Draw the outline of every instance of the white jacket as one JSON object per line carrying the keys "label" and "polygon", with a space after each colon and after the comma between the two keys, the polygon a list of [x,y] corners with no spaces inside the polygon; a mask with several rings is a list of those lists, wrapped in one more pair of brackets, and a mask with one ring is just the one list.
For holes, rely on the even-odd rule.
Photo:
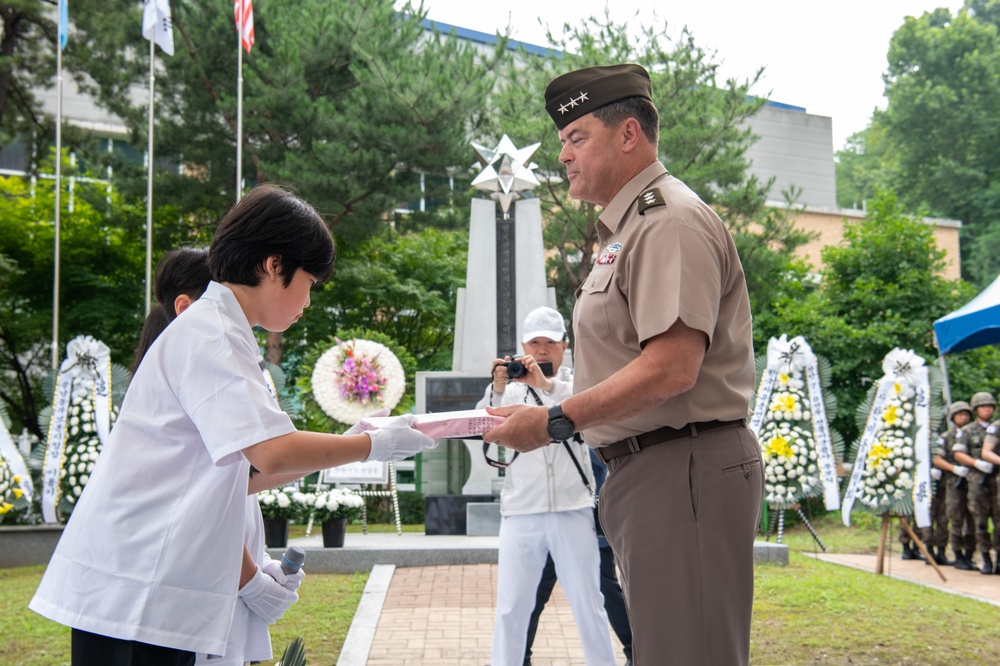
{"label": "white jacket", "polygon": [[[501,514],[506,516],[548,512],[570,511],[594,506],[593,495],[584,483],[576,466],[562,443],[554,442],[547,446],[519,455],[505,470],[504,484],[501,493]],[[492,393],[492,385],[488,385],[483,398],[476,406],[480,409],[490,405],[501,406],[520,404],[538,405],[525,384],[520,382],[510,382],[502,395]],[[534,389],[544,405],[555,404],[572,395],[572,380],[565,369],[561,369],[557,376],[552,378],[554,385],[551,393]],[[569,447],[587,477],[590,488],[594,487],[593,474],[587,445],[570,440]]]}

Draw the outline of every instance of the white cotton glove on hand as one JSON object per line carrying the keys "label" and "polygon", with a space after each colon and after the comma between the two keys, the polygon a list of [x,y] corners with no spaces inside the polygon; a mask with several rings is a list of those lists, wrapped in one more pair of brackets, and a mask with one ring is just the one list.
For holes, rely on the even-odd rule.
{"label": "white cotton glove on hand", "polygon": [[352,426],[342,434],[347,435],[354,435],[363,433],[375,429],[375,427],[366,421],[366,419],[376,417],[388,417],[391,410],[384,408],[374,413],[370,414]]}
{"label": "white cotton glove on hand", "polygon": [[967,477],[969,472],[969,468],[965,466],[959,465],[953,465],[953,473],[963,478]]}
{"label": "white cotton glove on hand", "polygon": [[942,471],[938,468],[931,468],[930,472],[930,476],[936,481],[942,479]]}
{"label": "white cotton glove on hand", "polygon": [[272,560],[265,552],[265,562],[260,568],[264,573],[272,578],[286,589],[295,593],[300,586],[305,576],[305,572],[300,566],[294,574],[285,574],[281,567],[281,562],[278,560]]}
{"label": "white cotton glove on hand", "polygon": [[976,469],[986,474],[991,474],[994,469],[994,464],[988,461],[979,459],[981,460],[976,460],[975,465]]}
{"label": "white cotton glove on hand", "polygon": [[284,615],[290,606],[298,600],[298,595],[293,591],[288,590],[270,576],[264,573],[258,568],[254,576],[239,592],[239,596],[248,607],[268,624],[273,624]]}
{"label": "white cotton glove on hand", "polygon": [[437,447],[437,441],[420,432],[412,427],[416,420],[415,415],[408,414],[393,418],[377,429],[366,431],[371,440],[371,452],[364,462],[375,461],[381,461],[386,462],[400,460],[413,456],[425,449]]}

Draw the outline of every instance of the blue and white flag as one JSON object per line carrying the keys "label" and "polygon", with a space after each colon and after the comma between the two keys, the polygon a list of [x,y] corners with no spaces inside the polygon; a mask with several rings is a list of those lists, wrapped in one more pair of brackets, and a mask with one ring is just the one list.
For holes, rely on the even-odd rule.
{"label": "blue and white flag", "polygon": [[68,0],[59,0],[59,15],[58,32],[61,51],[65,49],[68,37]]}

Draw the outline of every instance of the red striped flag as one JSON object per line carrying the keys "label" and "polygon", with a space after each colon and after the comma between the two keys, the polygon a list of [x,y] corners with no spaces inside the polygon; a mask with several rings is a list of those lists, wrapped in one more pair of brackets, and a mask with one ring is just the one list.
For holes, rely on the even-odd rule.
{"label": "red striped flag", "polygon": [[254,28],[252,0],[234,0],[234,12],[237,29],[240,35],[242,44],[249,54],[254,43]]}

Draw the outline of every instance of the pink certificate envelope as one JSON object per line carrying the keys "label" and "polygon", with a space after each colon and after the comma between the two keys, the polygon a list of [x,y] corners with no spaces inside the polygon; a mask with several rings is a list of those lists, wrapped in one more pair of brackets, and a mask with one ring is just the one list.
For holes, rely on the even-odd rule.
{"label": "pink certificate envelope", "polygon": [[[428,436],[435,439],[460,439],[466,437],[479,436],[491,430],[504,422],[506,417],[491,415],[485,410],[467,410],[459,411],[416,415],[416,421],[413,427]],[[394,417],[373,417],[364,419],[363,422],[375,427],[380,427]]]}

